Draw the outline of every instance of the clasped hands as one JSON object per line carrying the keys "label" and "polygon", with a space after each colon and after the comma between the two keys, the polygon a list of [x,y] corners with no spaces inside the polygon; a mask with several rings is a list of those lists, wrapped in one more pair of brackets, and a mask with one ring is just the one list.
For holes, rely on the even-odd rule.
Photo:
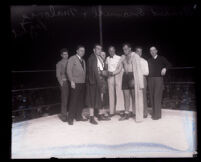
{"label": "clasped hands", "polygon": [[114,76],[113,72],[108,71],[104,70],[102,72],[101,70],[101,75],[108,77],[113,76]]}

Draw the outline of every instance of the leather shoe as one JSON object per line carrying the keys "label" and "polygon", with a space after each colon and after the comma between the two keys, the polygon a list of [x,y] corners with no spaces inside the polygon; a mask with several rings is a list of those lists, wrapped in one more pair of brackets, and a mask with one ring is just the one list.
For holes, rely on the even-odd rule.
{"label": "leather shoe", "polygon": [[144,116],[142,117],[147,118],[148,116],[148,114],[144,114]]}
{"label": "leather shoe", "polygon": [[119,121],[128,120],[129,118],[129,114],[124,114],[124,116],[122,116],[119,120]]}
{"label": "leather shoe", "polygon": [[159,120],[161,118],[159,117],[152,117],[152,120]]}
{"label": "leather shoe", "polygon": [[68,123],[69,125],[73,125],[73,120],[69,120]]}
{"label": "leather shoe", "polygon": [[60,115],[58,116],[61,121],[66,122],[67,122],[67,117],[65,116]]}
{"label": "leather shoe", "polygon": [[98,117],[97,117],[99,121],[102,121],[100,120],[105,121],[112,120],[110,118],[105,116],[101,114],[102,115],[98,115]]}
{"label": "leather shoe", "polygon": [[97,125],[98,124],[94,118],[93,116],[90,116],[89,122],[92,124]]}
{"label": "leather shoe", "polygon": [[77,117],[76,121],[87,121],[89,119],[85,119],[82,117],[78,118]]}

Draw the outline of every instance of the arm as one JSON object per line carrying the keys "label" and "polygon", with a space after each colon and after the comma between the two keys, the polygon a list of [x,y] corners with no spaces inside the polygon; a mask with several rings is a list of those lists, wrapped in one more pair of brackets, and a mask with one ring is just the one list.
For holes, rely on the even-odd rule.
{"label": "arm", "polygon": [[73,57],[69,58],[67,65],[67,75],[71,83],[73,81],[74,83],[72,72],[74,61],[72,58]]}
{"label": "arm", "polygon": [[165,57],[162,57],[162,60],[165,67],[161,70],[161,74],[163,77],[166,73],[167,69],[168,69],[172,66],[169,62]]}
{"label": "arm", "polygon": [[166,69],[168,69],[173,66],[171,64],[165,57],[162,57],[163,61],[163,65],[164,64]]}
{"label": "arm", "polygon": [[72,57],[70,58],[69,59],[67,65],[67,75],[71,83],[71,87],[74,88],[75,88],[75,83],[73,77],[72,72],[74,61],[73,57]]}
{"label": "arm", "polygon": [[148,63],[146,60],[143,60],[142,69],[143,67],[143,75],[147,76],[149,74],[149,70]]}
{"label": "arm", "polygon": [[57,63],[56,66],[56,76],[58,81],[61,86],[62,86],[62,81],[60,73],[61,69],[61,67],[59,63]]}

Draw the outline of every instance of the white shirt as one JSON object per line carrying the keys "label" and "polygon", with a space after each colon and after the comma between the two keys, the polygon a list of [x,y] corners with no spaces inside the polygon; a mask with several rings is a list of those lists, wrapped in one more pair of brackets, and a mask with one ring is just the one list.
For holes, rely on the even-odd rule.
{"label": "white shirt", "polygon": [[104,66],[104,63],[100,61],[102,60],[99,59],[102,59],[97,57],[99,56],[96,56],[97,60],[97,68],[98,66],[99,70],[103,70]]}
{"label": "white shirt", "polygon": [[148,63],[144,58],[140,57],[141,59],[140,60],[141,68],[143,75],[147,76],[149,73]]}
{"label": "white shirt", "polygon": [[156,59],[158,55],[157,55],[153,57],[155,58],[153,59]]}
{"label": "white shirt", "polygon": [[106,59],[106,63],[108,66],[108,71],[113,72],[115,71],[119,62],[121,58],[121,57],[115,54],[111,59],[111,57],[107,57]]}
{"label": "white shirt", "polygon": [[82,61],[82,58],[77,54],[76,53],[77,57],[81,60],[79,61]]}

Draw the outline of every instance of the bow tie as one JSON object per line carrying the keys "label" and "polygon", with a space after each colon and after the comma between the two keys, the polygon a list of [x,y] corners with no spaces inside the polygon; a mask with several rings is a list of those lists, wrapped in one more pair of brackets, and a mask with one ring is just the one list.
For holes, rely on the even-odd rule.
{"label": "bow tie", "polygon": [[113,56],[110,56],[110,58],[113,58]]}

